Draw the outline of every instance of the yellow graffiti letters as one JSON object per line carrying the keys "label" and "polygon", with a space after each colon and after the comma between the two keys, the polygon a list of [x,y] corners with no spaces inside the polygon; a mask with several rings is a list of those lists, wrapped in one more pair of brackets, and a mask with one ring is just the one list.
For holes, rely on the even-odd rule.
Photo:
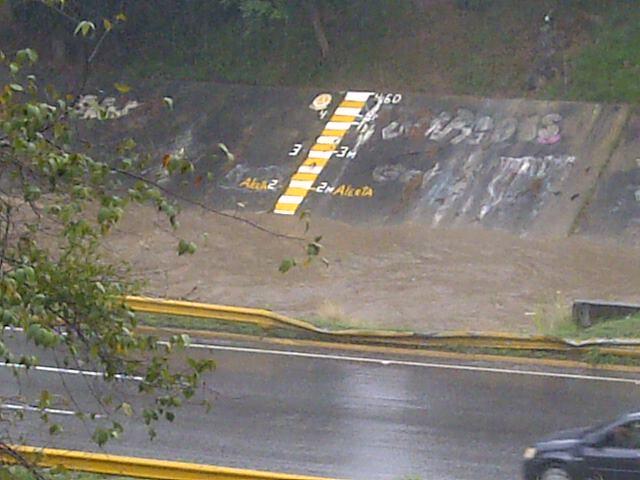
{"label": "yellow graffiti letters", "polygon": [[242,181],[239,185],[240,187],[256,191],[264,191],[269,190],[269,183],[265,180],[261,181],[252,177],[248,177]]}
{"label": "yellow graffiti letters", "polygon": [[366,186],[356,188],[349,184],[342,184],[335,189],[330,193],[334,196],[347,197],[374,197],[374,192],[372,187]]}

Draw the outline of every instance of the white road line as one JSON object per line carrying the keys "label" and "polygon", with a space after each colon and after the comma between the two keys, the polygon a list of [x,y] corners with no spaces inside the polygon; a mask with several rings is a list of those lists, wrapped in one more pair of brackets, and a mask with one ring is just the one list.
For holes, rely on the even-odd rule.
{"label": "white road line", "polygon": [[[627,378],[540,371],[475,366],[471,365],[442,364],[436,363],[409,361],[350,356],[280,350],[274,350],[245,347],[222,346],[222,345],[191,343],[188,348],[240,352],[292,357],[320,359],[358,363],[364,363],[388,366],[406,366],[426,368],[508,374],[592,381],[598,381],[618,383],[625,383],[640,385],[640,380]],[[43,366],[36,366],[30,368],[39,371],[75,374],[96,377],[104,377],[103,373],[99,372]],[[116,375],[116,378],[138,381],[143,381],[142,377],[134,376]],[[0,367],[26,368],[23,365],[0,362]],[[159,344],[169,344],[159,340]]]}
{"label": "white road line", "polygon": [[[44,408],[44,409],[27,405],[5,404],[0,404],[0,410],[26,411],[31,412],[44,413],[56,415],[75,416],[83,415],[88,417],[89,415],[78,412],[68,410],[51,408]],[[98,419],[106,417],[105,415],[96,414],[92,417]]]}
{"label": "white road line", "polygon": [[602,376],[528,370],[523,370],[466,365],[446,364],[373,358],[302,352],[279,350],[273,350],[245,347],[239,347],[192,343],[189,348],[240,352],[292,357],[320,359],[382,365],[403,366],[453,370],[521,375],[543,377],[621,383],[640,385],[640,380],[634,379]]}
{"label": "white road line", "polygon": [[[28,370],[65,374],[79,375],[91,377],[103,377],[106,375],[102,372],[86,370],[73,369],[49,366],[37,365],[28,368]],[[130,376],[116,373],[115,378],[121,380],[144,381],[143,377],[137,376]],[[23,369],[27,368],[25,365],[5,362],[0,362],[0,367]]]}

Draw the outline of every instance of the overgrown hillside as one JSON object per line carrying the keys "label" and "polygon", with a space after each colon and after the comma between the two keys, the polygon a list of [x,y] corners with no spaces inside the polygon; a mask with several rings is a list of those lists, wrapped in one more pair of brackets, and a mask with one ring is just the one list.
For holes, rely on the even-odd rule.
{"label": "overgrown hillside", "polygon": [[[313,5],[313,16],[299,1],[275,0],[163,0],[126,2],[86,0],[78,11],[101,27],[101,19],[124,5],[128,20],[106,40],[97,65],[110,77],[116,66],[119,77],[187,79],[273,85],[393,89],[411,91],[505,97],[560,98],[582,100],[637,102],[640,98],[640,2],[634,0],[318,0],[305,2]],[[67,70],[82,63],[82,52],[72,40],[73,25],[61,17],[53,31],[42,32],[34,18],[33,6],[15,0],[10,26],[14,35],[34,37],[58,68],[63,64]],[[248,4],[252,8],[274,8],[269,12],[241,9]],[[318,34],[325,36],[326,46],[320,43]],[[94,41],[100,38],[98,27]]]}

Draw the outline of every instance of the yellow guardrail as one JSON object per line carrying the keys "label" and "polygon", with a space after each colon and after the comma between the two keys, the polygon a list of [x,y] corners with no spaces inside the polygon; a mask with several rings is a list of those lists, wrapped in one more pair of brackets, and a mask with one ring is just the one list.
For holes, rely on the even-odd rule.
{"label": "yellow guardrail", "polygon": [[254,324],[264,328],[272,328],[277,326],[294,327],[314,333],[344,336],[354,336],[399,337],[409,337],[415,334],[409,332],[404,332],[381,330],[366,330],[352,329],[333,331],[320,328],[308,322],[292,318],[264,309],[227,306],[176,300],[168,300],[145,297],[127,296],[124,301],[131,309],[141,312],[206,318]]}
{"label": "yellow guardrail", "polygon": [[129,296],[124,299],[130,308],[136,311],[166,315],[187,316],[253,324],[266,329],[277,327],[292,327],[341,341],[411,348],[433,347],[552,351],[563,352],[582,349],[597,348],[599,353],[621,356],[640,357],[640,341],[598,339],[582,341],[576,341],[544,336],[521,335],[499,332],[479,332],[455,331],[424,334],[402,331],[349,329],[336,331],[320,328],[308,322],[292,318],[264,309],[225,306],[177,300],[158,299],[146,297]]}
{"label": "yellow guardrail", "polygon": [[[142,458],[76,451],[34,447],[30,446],[13,446],[12,449],[31,463],[48,468],[62,467],[68,470],[158,480],[330,480],[325,478],[231,468],[209,465]],[[5,454],[0,459],[6,463],[16,463],[14,459]]]}

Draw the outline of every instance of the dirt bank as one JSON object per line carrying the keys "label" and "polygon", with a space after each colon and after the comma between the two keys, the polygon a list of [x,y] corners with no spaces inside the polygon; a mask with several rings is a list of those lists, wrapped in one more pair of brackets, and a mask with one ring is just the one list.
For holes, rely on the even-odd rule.
{"label": "dirt bank", "polygon": [[[277,271],[282,258],[301,253],[295,243],[282,240],[233,221],[197,211],[183,211],[179,234],[198,242],[201,247],[194,256],[178,257],[175,251],[177,236],[150,210],[141,210],[127,220],[112,240],[113,252],[130,261],[135,271],[149,280],[147,293],[217,303],[270,308],[279,312],[303,318],[324,317],[353,325],[411,329],[423,332],[454,329],[499,330],[533,332],[537,330],[541,311],[552,320],[575,298],[583,297],[640,302],[640,249],[611,243],[598,243],[582,238],[521,238],[507,233],[477,229],[457,230],[433,229],[420,225],[379,226],[364,228],[318,219],[312,221],[312,232],[322,234],[328,266],[318,262],[283,275]],[[264,215],[258,219],[261,223],[282,232],[302,233],[300,221]]]}

